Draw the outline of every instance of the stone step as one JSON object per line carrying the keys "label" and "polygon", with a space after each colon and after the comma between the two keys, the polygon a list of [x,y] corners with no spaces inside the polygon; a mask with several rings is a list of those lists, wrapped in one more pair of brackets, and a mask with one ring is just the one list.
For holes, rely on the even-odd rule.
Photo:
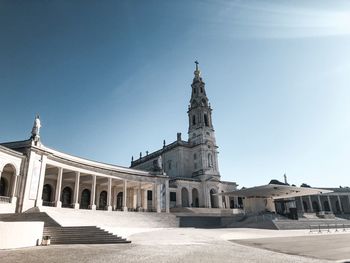
{"label": "stone step", "polygon": [[[82,241],[82,242],[85,241],[93,242],[97,243],[101,241],[125,241],[125,239],[119,238],[95,238],[91,237],[93,238],[71,238],[69,241],[69,243],[75,241],[77,242]],[[62,238],[51,238],[51,241],[60,242],[66,242],[66,239]]]}
{"label": "stone step", "polygon": [[95,226],[69,226],[67,227],[44,227],[44,231],[43,235],[50,236],[51,244],[95,244],[118,243],[130,243],[129,241]]}
{"label": "stone step", "polygon": [[[73,241],[69,243],[64,242],[66,241],[59,242],[61,241],[58,241],[50,243],[54,245],[69,244],[97,244],[95,241]],[[131,243],[131,241],[123,240],[119,240],[121,241],[99,241],[98,244],[118,244],[119,243],[123,244],[127,243]]]}

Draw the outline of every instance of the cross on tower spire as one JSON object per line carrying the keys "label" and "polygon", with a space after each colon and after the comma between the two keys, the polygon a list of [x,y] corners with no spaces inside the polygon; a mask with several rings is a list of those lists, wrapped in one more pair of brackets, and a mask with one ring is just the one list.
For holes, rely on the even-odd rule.
{"label": "cross on tower spire", "polygon": [[199,79],[200,75],[200,71],[198,66],[199,64],[200,63],[196,60],[194,63],[196,64],[196,68],[194,72],[195,78]]}

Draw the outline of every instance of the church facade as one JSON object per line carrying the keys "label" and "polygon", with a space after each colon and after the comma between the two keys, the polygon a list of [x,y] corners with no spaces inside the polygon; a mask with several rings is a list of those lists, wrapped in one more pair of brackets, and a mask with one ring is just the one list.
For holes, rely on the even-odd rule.
{"label": "church facade", "polygon": [[162,167],[164,171],[169,177],[170,207],[195,207],[218,208],[233,208],[235,205],[235,200],[229,197],[222,197],[216,194],[235,190],[238,186],[233,182],[227,182],[221,181],[218,160],[218,147],[216,143],[215,134],[212,118],[212,109],[207,96],[204,82],[198,67],[198,61],[195,68],[193,81],[191,87],[191,95],[190,102],[187,113],[189,126],[188,131],[188,140],[182,140],[181,133],[177,133],[177,140],[167,145],[164,143],[163,148],[156,151],[138,159],[131,162],[131,168],[152,171],[155,169],[154,164],[160,159],[162,163]]}

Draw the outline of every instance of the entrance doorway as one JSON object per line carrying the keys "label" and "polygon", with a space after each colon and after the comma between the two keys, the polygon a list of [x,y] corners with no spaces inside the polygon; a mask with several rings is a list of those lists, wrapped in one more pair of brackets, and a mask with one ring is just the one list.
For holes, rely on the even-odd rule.
{"label": "entrance doorway", "polygon": [[188,191],[184,186],[181,191],[181,197],[182,203],[182,207],[189,207],[189,200]]}
{"label": "entrance doorway", "polygon": [[0,183],[0,196],[6,196],[6,192],[7,192],[8,185],[5,179],[6,178],[1,178]]}
{"label": "entrance doorway", "polygon": [[91,201],[91,191],[87,189],[84,189],[82,192],[81,196],[80,209],[88,209],[90,205]]}
{"label": "entrance doorway", "polygon": [[45,184],[43,187],[42,197],[43,203],[43,205],[47,206],[51,204],[52,187],[48,184]]}
{"label": "entrance doorway", "polygon": [[100,193],[99,204],[99,209],[102,210],[106,209],[107,205],[107,191],[103,191]]}
{"label": "entrance doorway", "polygon": [[116,209],[118,210],[122,210],[123,206],[123,192],[119,192],[117,195],[117,200]]}
{"label": "entrance doorway", "polygon": [[210,198],[211,204],[211,208],[216,208],[220,207],[218,205],[218,196],[214,194],[216,194],[217,193],[215,189],[211,189],[210,192]]}
{"label": "entrance doorway", "polygon": [[193,188],[192,191],[192,203],[193,201],[192,206],[195,207],[199,207],[199,204],[198,191],[196,188]]}
{"label": "entrance doorway", "polygon": [[62,207],[71,207],[72,199],[72,189],[69,187],[65,187],[62,192],[61,200],[62,204]]}

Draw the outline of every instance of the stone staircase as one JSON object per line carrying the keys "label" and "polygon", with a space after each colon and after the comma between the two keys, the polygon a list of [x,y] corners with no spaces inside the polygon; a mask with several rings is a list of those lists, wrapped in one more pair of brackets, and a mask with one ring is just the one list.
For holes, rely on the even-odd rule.
{"label": "stone staircase", "polygon": [[130,241],[108,232],[96,226],[68,226],[64,227],[62,226],[45,212],[28,212],[26,213],[0,214],[0,221],[10,222],[31,221],[39,221],[44,222],[44,227],[43,236],[50,236],[51,244],[109,244],[126,243],[130,243]]}
{"label": "stone staircase", "polygon": [[80,227],[76,226],[77,227],[44,227],[44,236],[51,236],[51,244],[106,244],[127,243],[131,243],[125,239],[118,236],[112,234],[102,229],[95,226],[84,226]]}

